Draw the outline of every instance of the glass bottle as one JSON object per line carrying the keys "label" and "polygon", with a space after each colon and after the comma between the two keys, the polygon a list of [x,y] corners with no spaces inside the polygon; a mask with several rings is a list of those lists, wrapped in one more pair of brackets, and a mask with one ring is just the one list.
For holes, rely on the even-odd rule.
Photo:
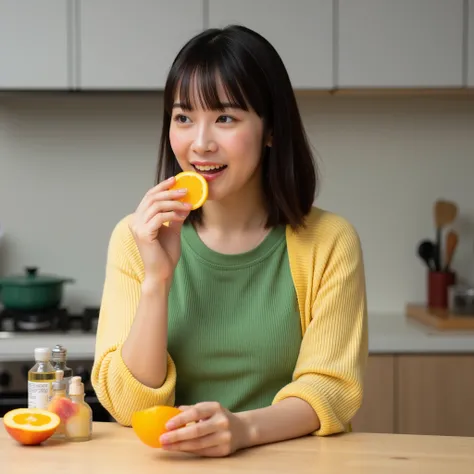
{"label": "glass bottle", "polygon": [[73,370],[66,365],[67,359],[67,351],[65,347],[59,344],[57,344],[52,350],[52,357],[51,362],[55,370],[62,370],[64,374],[64,380],[66,387],[66,393],[69,394],[69,387],[70,381],[73,375]]}
{"label": "glass bottle", "polygon": [[65,424],[65,428],[66,438],[70,441],[87,441],[91,439],[92,435],[92,410],[88,403],[84,399],[84,385],[81,380],[81,376],[73,376],[70,382],[69,392],[69,396],[74,406],[74,414],[68,418]]}
{"label": "glass bottle", "polygon": [[36,348],[34,352],[35,362],[34,366],[28,371],[28,408],[35,408],[46,409],[51,399],[52,393],[52,384],[55,380],[55,371],[50,361],[51,357],[51,351],[49,348],[39,347],[41,348]]}
{"label": "glass bottle", "polygon": [[66,384],[64,378],[64,372],[61,370],[56,370],[56,378],[52,385],[53,393],[52,398],[48,406],[48,410],[58,415],[61,421],[58,427],[52,437],[55,438],[65,438],[65,423],[71,412],[71,401],[68,399],[66,391]]}

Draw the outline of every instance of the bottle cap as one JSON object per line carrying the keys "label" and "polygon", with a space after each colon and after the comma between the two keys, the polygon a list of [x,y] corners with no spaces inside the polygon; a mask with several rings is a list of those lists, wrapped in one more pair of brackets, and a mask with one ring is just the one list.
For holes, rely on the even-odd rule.
{"label": "bottle cap", "polygon": [[83,395],[84,393],[84,385],[81,380],[81,376],[73,376],[70,381],[69,390],[69,394],[70,396],[79,395]]}
{"label": "bottle cap", "polygon": [[63,379],[64,375],[64,371],[62,370],[56,370],[55,374],[56,378],[52,385],[54,391],[55,390],[66,390],[66,383]]}
{"label": "bottle cap", "polygon": [[35,360],[39,362],[45,362],[50,360],[51,358],[51,351],[49,348],[41,347],[35,349],[34,354]]}
{"label": "bottle cap", "polygon": [[53,348],[52,353],[52,359],[56,361],[65,361],[66,359],[67,351],[65,347],[59,344],[58,344]]}

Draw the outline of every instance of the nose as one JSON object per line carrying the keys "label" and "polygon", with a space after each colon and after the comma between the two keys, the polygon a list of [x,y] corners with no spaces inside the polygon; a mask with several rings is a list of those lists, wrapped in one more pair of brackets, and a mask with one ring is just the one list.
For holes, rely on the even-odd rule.
{"label": "nose", "polygon": [[217,151],[217,144],[213,137],[212,138],[212,133],[206,125],[202,124],[197,130],[196,136],[194,138],[192,145],[192,151],[198,154],[202,154],[211,153]]}

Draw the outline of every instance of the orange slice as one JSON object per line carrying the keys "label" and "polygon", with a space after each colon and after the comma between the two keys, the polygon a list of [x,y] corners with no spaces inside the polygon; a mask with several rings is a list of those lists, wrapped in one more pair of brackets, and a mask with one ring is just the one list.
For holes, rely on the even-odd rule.
{"label": "orange slice", "polygon": [[202,206],[208,198],[208,184],[204,177],[198,173],[193,171],[185,171],[175,175],[175,184],[169,189],[176,189],[185,188],[188,190],[187,194],[180,199],[180,201],[192,204],[192,211]]}
{"label": "orange slice", "polygon": [[156,406],[151,408],[135,412],[132,416],[132,428],[140,440],[145,444],[151,447],[160,448],[161,444],[159,440],[160,436],[167,431],[165,425],[169,420],[182,412],[178,408],[167,406]]}
{"label": "orange slice", "polygon": [[60,419],[58,415],[46,410],[29,408],[21,408],[12,410],[6,413],[3,420],[6,430],[12,438],[21,444],[26,445],[38,445],[45,441],[53,435],[60,423]]}

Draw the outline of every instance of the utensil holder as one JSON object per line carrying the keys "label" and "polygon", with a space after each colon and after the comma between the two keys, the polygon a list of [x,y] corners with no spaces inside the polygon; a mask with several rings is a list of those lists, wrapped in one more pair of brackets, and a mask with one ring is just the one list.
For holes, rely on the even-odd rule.
{"label": "utensil holder", "polygon": [[449,300],[449,287],[456,283],[456,275],[454,272],[434,271],[428,271],[427,292],[428,307],[435,308],[447,309]]}

